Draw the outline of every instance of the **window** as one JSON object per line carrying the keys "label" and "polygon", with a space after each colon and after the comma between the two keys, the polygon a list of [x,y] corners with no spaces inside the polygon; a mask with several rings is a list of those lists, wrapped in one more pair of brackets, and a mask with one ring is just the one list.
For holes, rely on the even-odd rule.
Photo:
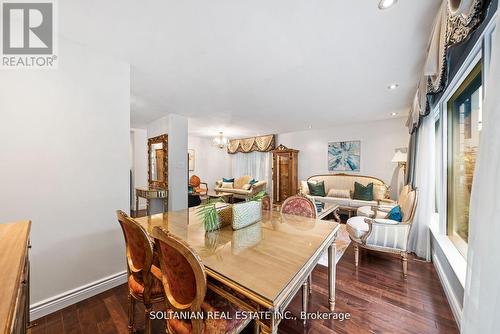
{"label": "window", "polygon": [[441,161],[442,157],[441,144],[441,129],[440,125],[441,121],[440,118],[437,118],[434,123],[435,135],[434,141],[435,147],[435,153],[434,162],[435,168],[434,172],[435,177],[434,210],[435,213],[439,214],[440,210],[440,203],[441,195],[440,197],[441,182],[440,184],[441,176]]}
{"label": "window", "polygon": [[448,154],[447,179],[447,234],[463,256],[466,257],[469,227],[469,207],[474,171],[479,144],[479,137],[482,127],[482,62],[479,62],[449,99],[447,104],[448,118],[447,150]]}

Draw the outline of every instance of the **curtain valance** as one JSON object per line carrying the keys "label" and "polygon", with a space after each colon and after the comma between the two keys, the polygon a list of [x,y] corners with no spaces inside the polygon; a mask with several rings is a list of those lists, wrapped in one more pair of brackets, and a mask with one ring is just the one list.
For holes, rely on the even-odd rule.
{"label": "curtain valance", "polygon": [[442,91],[446,87],[447,71],[447,51],[449,47],[465,40],[470,34],[481,22],[483,18],[483,12],[484,6],[487,0],[444,0],[435,19],[427,50],[427,55],[422,76],[418,84],[414,99],[410,109],[410,113],[406,124],[411,134],[419,125],[420,118],[429,113],[427,99],[427,94],[436,94]]}
{"label": "curtain valance", "polygon": [[256,151],[261,152],[269,152],[275,148],[275,135],[265,135],[267,136],[262,136],[240,139],[235,139],[229,140],[227,150],[229,154],[234,154],[239,152],[243,153],[247,153]]}

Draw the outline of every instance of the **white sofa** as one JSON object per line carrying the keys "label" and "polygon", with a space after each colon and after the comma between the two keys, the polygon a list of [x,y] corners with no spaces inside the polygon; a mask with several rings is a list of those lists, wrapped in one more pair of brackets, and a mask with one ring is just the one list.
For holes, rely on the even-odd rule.
{"label": "white sofa", "polygon": [[[357,208],[365,206],[376,206],[382,201],[388,198],[388,186],[381,180],[377,178],[369,176],[354,175],[341,173],[339,174],[316,175],[308,178],[307,181],[301,181],[301,193],[315,200],[326,203],[334,203],[339,205],[341,209],[353,212],[357,210]],[[373,200],[369,201],[354,199],[352,197],[354,190],[354,185],[355,181],[365,186],[373,182]],[[325,185],[325,192],[327,196],[311,196],[307,182],[317,182],[319,181],[324,181]],[[345,197],[332,196],[332,190],[342,190],[346,195]],[[349,195],[347,198],[347,189],[349,191]],[[330,196],[327,195],[330,191]]]}

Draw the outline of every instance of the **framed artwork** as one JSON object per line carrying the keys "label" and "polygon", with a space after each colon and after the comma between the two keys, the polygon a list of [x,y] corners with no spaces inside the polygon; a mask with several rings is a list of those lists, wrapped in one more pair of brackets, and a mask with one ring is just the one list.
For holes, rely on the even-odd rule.
{"label": "framed artwork", "polygon": [[195,169],[195,153],[194,149],[188,149],[188,170],[190,171],[194,171]]}
{"label": "framed artwork", "polygon": [[335,171],[347,171],[360,172],[360,153],[361,141],[342,141],[340,142],[332,142],[328,143],[328,171],[332,172]]}

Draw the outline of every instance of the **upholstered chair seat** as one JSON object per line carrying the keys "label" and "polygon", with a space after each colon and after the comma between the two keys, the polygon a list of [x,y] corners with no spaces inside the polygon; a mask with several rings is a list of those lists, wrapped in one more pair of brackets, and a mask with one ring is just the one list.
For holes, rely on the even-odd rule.
{"label": "upholstered chair seat", "polygon": [[350,236],[350,237],[355,239],[360,240],[367,234],[369,230],[369,226],[365,221],[365,217],[361,216],[357,216],[349,219],[346,224],[346,229]]}
{"label": "upholstered chair seat", "polygon": [[[161,272],[159,268],[153,265],[151,268],[152,277],[150,293],[150,298],[155,299],[163,298],[164,294],[163,286],[161,280]],[[144,282],[135,276],[130,275],[128,279],[128,283],[129,291],[138,299],[142,299],[144,291]]]}
{"label": "upholstered chair seat", "polygon": [[[237,316],[238,311],[241,314],[244,310],[231,303],[210,290],[207,290],[204,302],[201,306],[201,310],[205,315],[210,312],[213,314],[224,314],[224,319],[215,319],[206,317],[202,324],[201,333],[208,334],[238,333],[247,325],[248,321]],[[172,317],[167,322],[169,333],[176,334],[189,334],[193,333],[193,327],[191,321],[182,319],[182,317]]]}

